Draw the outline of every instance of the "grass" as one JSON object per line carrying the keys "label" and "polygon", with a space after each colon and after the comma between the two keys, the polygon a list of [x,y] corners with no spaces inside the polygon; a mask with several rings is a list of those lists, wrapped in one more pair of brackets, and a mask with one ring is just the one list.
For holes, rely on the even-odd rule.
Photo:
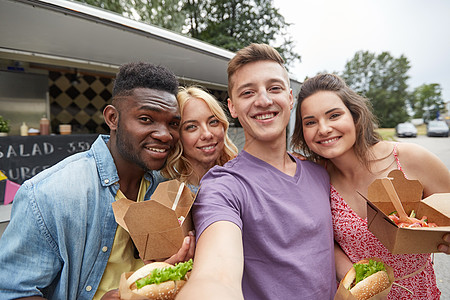
{"label": "grass", "polygon": [[395,134],[395,129],[393,128],[380,128],[376,131],[382,136],[383,140],[387,140],[396,141]]}
{"label": "grass", "polygon": [[[383,140],[387,140],[396,141],[395,130],[394,128],[379,128],[377,131],[379,132],[383,139]],[[426,125],[424,124],[422,125],[416,126],[416,127],[418,131],[418,135],[426,135]]]}

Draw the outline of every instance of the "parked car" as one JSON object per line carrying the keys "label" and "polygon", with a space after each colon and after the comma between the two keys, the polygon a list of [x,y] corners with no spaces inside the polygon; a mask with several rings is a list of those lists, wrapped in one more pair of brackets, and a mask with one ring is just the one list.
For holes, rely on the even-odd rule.
{"label": "parked car", "polygon": [[399,137],[417,137],[417,128],[411,123],[405,122],[407,123],[400,123],[395,127],[396,135]]}
{"label": "parked car", "polygon": [[449,135],[449,128],[445,121],[441,121],[433,120],[435,121],[430,121],[427,125],[427,136],[439,136],[448,137]]}

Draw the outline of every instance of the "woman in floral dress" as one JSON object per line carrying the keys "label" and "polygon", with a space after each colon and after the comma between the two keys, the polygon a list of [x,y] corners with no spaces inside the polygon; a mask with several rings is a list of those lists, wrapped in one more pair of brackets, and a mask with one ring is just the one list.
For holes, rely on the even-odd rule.
{"label": "woman in floral dress", "polygon": [[[366,202],[357,192],[367,196],[368,186],[376,179],[386,177],[393,169],[400,169],[408,179],[418,179],[424,187],[423,198],[435,193],[450,193],[450,172],[446,167],[434,154],[415,144],[397,143],[382,140],[376,132],[376,122],[370,108],[370,102],[350,89],[340,77],[332,74],[321,74],[305,81],[298,96],[295,127],[292,142],[294,150],[299,150],[309,159],[323,163],[330,175],[331,187],[331,202],[335,239],[335,249],[337,280],[341,280],[354,263],[364,258],[378,257],[394,269],[395,282],[387,299],[440,299],[440,292],[438,288],[430,254],[391,254],[367,228]],[[448,247],[442,243],[437,250],[450,254]],[[443,237],[446,242],[450,242],[450,233]]]}

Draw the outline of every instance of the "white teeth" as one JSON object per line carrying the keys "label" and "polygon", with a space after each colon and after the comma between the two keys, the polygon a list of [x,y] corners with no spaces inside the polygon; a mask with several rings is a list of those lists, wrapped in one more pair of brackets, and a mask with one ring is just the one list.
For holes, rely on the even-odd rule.
{"label": "white teeth", "polygon": [[268,114],[258,115],[254,117],[259,120],[263,120],[268,119],[274,117],[274,114],[272,113]]}
{"label": "white teeth", "polygon": [[200,147],[201,150],[210,150],[214,148],[214,146],[210,146],[206,147]]}
{"label": "white teeth", "polygon": [[167,151],[165,149],[151,148],[146,148],[149,150],[161,153],[163,153]]}
{"label": "white teeth", "polygon": [[319,142],[322,144],[327,144],[335,141],[338,140],[338,137],[324,141]]}

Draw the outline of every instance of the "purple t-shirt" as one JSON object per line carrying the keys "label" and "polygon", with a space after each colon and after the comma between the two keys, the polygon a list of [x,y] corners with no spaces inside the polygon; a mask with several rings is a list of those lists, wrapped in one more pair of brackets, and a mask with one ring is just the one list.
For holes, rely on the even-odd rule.
{"label": "purple t-shirt", "polygon": [[322,167],[312,162],[296,160],[297,169],[293,178],[243,150],[238,157],[221,167],[217,166],[213,168],[203,177],[200,190],[194,205],[193,214],[197,237],[211,224],[218,221],[229,221],[237,225],[242,230],[244,254],[244,270],[242,286],[245,299],[333,299],[336,289],[333,242],[333,236],[329,198],[330,188],[328,175]]}

